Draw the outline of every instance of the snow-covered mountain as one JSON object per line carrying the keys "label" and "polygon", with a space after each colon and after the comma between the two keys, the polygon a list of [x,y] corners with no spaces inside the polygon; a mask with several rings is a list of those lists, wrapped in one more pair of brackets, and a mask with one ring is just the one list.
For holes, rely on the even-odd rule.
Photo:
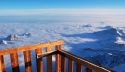
{"label": "snow-covered mountain", "polygon": [[[67,42],[69,45],[74,47],[75,46],[77,48],[79,48],[79,46],[86,48],[98,48],[102,49],[102,48],[106,49],[110,49],[119,50],[119,48],[123,50],[124,49],[125,39],[125,35],[124,30],[117,28],[116,28],[110,27],[112,28],[107,28],[100,31],[93,32],[87,33],[73,34],[70,35],[62,34],[62,36],[70,38],[72,37],[73,38],[81,38],[81,41],[83,38],[83,44],[82,42],[80,43],[71,43],[70,41],[68,42],[67,40]],[[85,39],[91,40],[89,39],[94,40],[96,41],[90,41],[84,42]],[[84,46],[81,46],[82,45]]]}
{"label": "snow-covered mountain", "polygon": [[[71,41],[73,42],[67,41],[68,44],[71,48],[72,46],[71,52],[87,59],[95,63],[103,66],[109,68],[113,68],[125,63],[125,35],[124,28],[117,28],[109,26],[105,26],[107,27],[98,27],[102,30],[88,33],[73,34],[69,35],[63,34],[62,35],[68,38],[72,38],[71,37],[75,39],[80,38],[80,40],[84,40],[80,42],[78,42],[78,40]],[[85,39],[88,39],[88,41],[85,41]],[[90,41],[90,39],[92,40],[94,41]]]}
{"label": "snow-covered mountain", "polygon": [[[37,20],[30,21],[32,22],[26,21],[26,22],[22,20],[18,22],[19,21],[14,21],[14,23],[11,23],[11,20],[9,23],[4,22],[0,23],[0,49],[4,49],[13,47],[17,47],[26,45],[30,45],[40,43],[59,40],[63,39],[65,42],[63,49],[68,51],[81,57],[83,57],[95,63],[112,69],[118,71],[120,68],[124,64],[125,64],[125,27],[113,26],[113,24],[109,25],[111,24],[108,25],[104,23],[94,23],[92,24],[88,22],[84,23],[77,21],[75,22],[72,20],[70,20],[74,22],[66,21],[68,20],[62,21],[63,20],[56,21],[58,22],[52,20],[48,21],[48,19],[45,23],[45,21],[41,21],[36,19]],[[23,58],[21,54],[20,56],[20,62],[23,67],[22,61],[23,63]],[[7,63],[8,69],[10,65]],[[8,59],[5,60],[8,61]],[[58,20],[58,18],[56,19]],[[123,71],[125,71],[124,69]],[[9,69],[8,70],[9,72]]]}

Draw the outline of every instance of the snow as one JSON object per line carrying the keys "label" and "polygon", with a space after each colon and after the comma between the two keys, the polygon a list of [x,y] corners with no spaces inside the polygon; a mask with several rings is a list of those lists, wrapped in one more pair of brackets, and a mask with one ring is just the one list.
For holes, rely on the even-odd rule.
{"label": "snow", "polygon": [[[55,16],[49,15],[51,16],[47,16],[43,15],[45,16],[21,16],[15,16],[3,17],[5,18],[0,17],[0,48],[1,50],[4,49],[22,46],[48,42],[52,41],[63,40],[65,41],[65,44],[63,45],[63,49],[77,55],[81,57],[83,57],[94,62],[95,63],[99,64],[105,67],[110,68],[116,71],[121,71],[118,69],[122,69],[121,65],[124,63],[125,63],[124,58],[125,60],[125,26],[123,21],[119,22],[120,18],[120,16],[118,20],[116,19],[114,17],[111,21],[110,17],[104,17],[99,15],[99,16],[93,15],[95,16],[88,16],[84,15],[80,16]],[[23,68],[23,56],[20,54],[19,53],[20,59],[20,64],[22,67],[20,68]],[[9,68],[10,66],[9,63],[6,63],[7,67]],[[6,61],[9,61],[9,60],[6,56]],[[115,22],[119,24],[114,24]],[[32,58],[34,59],[34,55]],[[55,61],[54,59],[53,57],[53,61]],[[117,22],[116,21],[116,20],[119,21]],[[10,68],[9,70],[7,71],[11,70]]]}
{"label": "snow", "polygon": [[125,42],[121,37],[117,37],[117,39],[116,43],[119,44],[125,44]]}
{"label": "snow", "polygon": [[0,44],[7,44],[7,41],[3,40],[2,40]]}
{"label": "snow", "polygon": [[110,55],[114,55],[112,53],[108,53]]}

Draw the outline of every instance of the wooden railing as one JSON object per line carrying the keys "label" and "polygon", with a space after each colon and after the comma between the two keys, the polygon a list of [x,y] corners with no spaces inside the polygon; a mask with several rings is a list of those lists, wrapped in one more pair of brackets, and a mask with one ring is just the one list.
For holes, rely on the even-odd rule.
{"label": "wooden railing", "polygon": [[[66,72],[66,67],[67,67],[66,63],[66,59],[68,59],[68,72],[73,72],[75,70],[74,67],[74,62],[76,62],[76,72],[82,72],[83,70],[83,66],[82,68],[83,64],[86,68],[86,72],[110,72],[112,71],[107,69],[92,63],[84,59],[83,59],[71,54],[70,53],[63,50],[61,50],[61,45],[65,43],[64,42],[63,40],[60,41],[52,42],[41,44],[34,45],[30,46],[26,46],[17,48],[13,48],[5,50],[0,50],[0,72],[6,72],[6,68],[4,60],[4,55],[10,55],[12,70],[13,72],[17,72],[21,71],[19,69],[20,67],[19,66],[18,53],[21,52],[22,52],[24,56],[25,72],[32,72],[31,56],[30,52],[32,51],[30,50],[35,50],[36,54],[36,60],[37,72],[43,72],[44,68],[42,67],[44,67],[43,62],[43,58],[46,57],[47,72],[52,72],[52,56],[55,55],[56,63],[56,72]],[[44,54],[43,52],[43,48],[46,48],[46,52]],[[52,50],[52,47],[55,47],[55,50]]]}

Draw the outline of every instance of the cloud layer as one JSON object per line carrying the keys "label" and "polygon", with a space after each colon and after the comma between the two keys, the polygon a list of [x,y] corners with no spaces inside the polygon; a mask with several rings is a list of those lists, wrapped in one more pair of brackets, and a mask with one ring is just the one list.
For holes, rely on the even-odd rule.
{"label": "cloud layer", "polygon": [[2,9],[4,10],[0,10],[0,16],[15,16],[30,15],[47,15],[45,14],[50,15],[61,15],[59,14],[65,15],[63,14],[70,15],[82,15],[86,14],[101,15],[125,15],[125,9]]}

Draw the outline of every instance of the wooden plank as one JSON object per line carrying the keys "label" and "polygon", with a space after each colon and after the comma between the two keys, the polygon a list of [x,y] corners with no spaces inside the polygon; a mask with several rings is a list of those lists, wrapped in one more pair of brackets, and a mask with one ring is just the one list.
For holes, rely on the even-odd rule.
{"label": "wooden plank", "polygon": [[[61,63],[60,55],[58,54],[56,54],[56,72],[61,72],[61,64],[60,61]],[[56,50],[61,50],[61,45],[56,45],[55,48],[56,46]]]}
{"label": "wooden plank", "polygon": [[25,68],[25,72],[32,72],[31,62],[31,58],[30,51],[24,51],[24,56]]}
{"label": "wooden plank", "polygon": [[86,67],[86,72],[92,72],[92,69]]}
{"label": "wooden plank", "polygon": [[20,47],[16,48],[12,48],[4,50],[0,50],[0,55],[3,55],[12,53],[16,53],[25,51],[30,50],[34,50],[41,47],[42,48],[46,47],[50,47],[58,45],[60,45],[64,44],[64,41],[62,40],[58,41],[57,41],[45,43],[33,45]]}
{"label": "wooden plank", "polygon": [[4,59],[3,55],[0,55],[0,72],[6,72],[5,68]]}
{"label": "wooden plank", "polygon": [[40,55],[42,55],[42,48],[39,48],[35,50],[36,52],[36,56],[37,68],[37,72],[43,72],[43,64],[42,57],[40,58],[37,57]]}
{"label": "wooden plank", "polygon": [[61,45],[57,45],[55,46],[56,50],[61,50]]}
{"label": "wooden plank", "polygon": [[82,64],[78,62],[76,62],[76,72],[82,72]]}
{"label": "wooden plank", "polygon": [[68,59],[68,72],[73,72],[73,65],[74,63],[72,59]]}
{"label": "wooden plank", "polygon": [[52,51],[46,52],[41,54],[43,55],[38,55],[37,58],[40,58],[45,57],[50,55],[54,55],[58,53],[55,49],[54,51]]}
{"label": "wooden plank", "polygon": [[82,64],[88,67],[89,68],[90,68],[95,71],[98,72],[112,72],[112,70],[102,67],[91,62],[83,58],[81,58],[66,51],[62,50],[58,50],[58,52],[59,54],[64,56],[68,58],[70,58],[75,61],[78,61]]}
{"label": "wooden plank", "polygon": [[19,72],[19,65],[18,58],[18,54],[16,53],[12,54],[10,54],[11,61],[12,71],[13,72]]}
{"label": "wooden plank", "polygon": [[52,50],[52,48],[51,47],[47,47],[46,50],[46,52],[48,52]]}
{"label": "wooden plank", "polygon": [[66,72],[66,57],[62,56],[61,57],[61,72]]}
{"label": "wooden plank", "polygon": [[[47,56],[47,72],[52,72],[52,55],[48,55],[50,56]],[[51,47],[47,47],[46,52],[48,52],[52,50],[52,48]]]}
{"label": "wooden plank", "polygon": [[60,55],[58,54],[56,54],[56,72],[61,72],[60,65],[61,67],[60,62]]}

